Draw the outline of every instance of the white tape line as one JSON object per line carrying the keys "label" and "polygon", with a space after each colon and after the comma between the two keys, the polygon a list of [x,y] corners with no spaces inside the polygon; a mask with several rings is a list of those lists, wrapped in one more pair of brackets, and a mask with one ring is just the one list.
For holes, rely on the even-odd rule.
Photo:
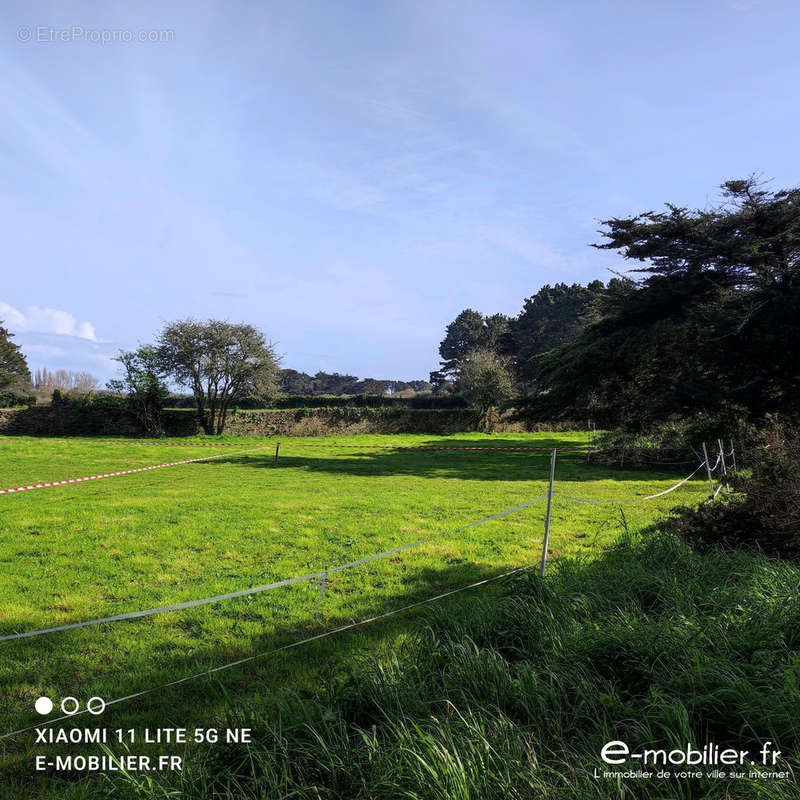
{"label": "white tape line", "polygon": [[[105,707],[120,703],[206,676],[315,641],[329,637],[347,630],[366,625],[420,606],[432,603],[464,591],[481,586],[524,571],[529,567],[520,567],[502,574],[485,579],[372,617],[348,624],[260,653],[237,660],[214,668],[105,702]],[[87,713],[88,709],[84,709],[75,713],[44,721],[28,727],[0,735],[0,740],[56,723]]]}
{"label": "white tape line", "polygon": [[182,603],[126,613],[112,616],[31,631],[0,636],[0,642],[25,638],[78,628],[131,619],[162,613],[186,609],[264,592],[302,582],[314,580],[331,573],[346,570],[376,560],[381,559],[502,517],[544,500],[546,494],[524,503],[440,534],[387,550],[377,554],[324,570],[230,593],[189,601]]}
{"label": "white tape line", "polygon": [[563,494],[559,492],[554,492],[554,495],[574,501],[592,504],[613,504],[618,505],[622,504],[642,502],[660,497],[670,493],[689,481],[705,465],[704,461],[688,476],[669,488],[661,492],[643,497],[632,499],[596,500]]}

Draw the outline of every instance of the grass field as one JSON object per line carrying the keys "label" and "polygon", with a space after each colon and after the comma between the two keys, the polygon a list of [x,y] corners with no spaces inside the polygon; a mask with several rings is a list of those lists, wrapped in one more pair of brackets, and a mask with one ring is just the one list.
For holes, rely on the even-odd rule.
{"label": "grass field", "polygon": [[[0,496],[0,635],[73,622],[230,592],[329,567],[450,530],[545,493],[550,459],[547,452],[416,450],[373,449],[370,445],[520,446],[565,447],[585,444],[585,433],[432,436],[418,435],[282,439],[279,464],[273,465],[274,441],[242,440],[242,450],[172,446],[135,446],[94,439],[49,439],[14,437],[0,438],[0,489],[210,455],[215,459],[110,479]],[[318,585],[308,583],[189,610],[0,643],[0,734],[40,722],[32,706],[38,696],[112,699],[211,668],[539,560],[545,503],[540,504],[392,557],[331,576],[322,598]],[[251,703],[262,694],[309,691],[328,680],[340,664],[365,650],[377,655],[402,641],[414,627],[412,614],[215,674],[109,708],[101,719],[109,727],[213,725],[230,713],[231,702]],[[625,528],[641,529],[675,505],[698,502],[707,495],[707,484],[700,475],[666,497],[631,506],[587,505],[555,499],[549,557],[595,556]],[[626,471],[586,464],[584,454],[560,453],[555,487],[564,493],[602,500],[642,496],[668,488],[688,471]],[[0,740],[1,778],[15,787],[31,774],[32,733]],[[358,444],[358,448],[307,447],[322,444]],[[459,603],[458,594],[443,606]],[[97,722],[84,716],[83,726]]]}

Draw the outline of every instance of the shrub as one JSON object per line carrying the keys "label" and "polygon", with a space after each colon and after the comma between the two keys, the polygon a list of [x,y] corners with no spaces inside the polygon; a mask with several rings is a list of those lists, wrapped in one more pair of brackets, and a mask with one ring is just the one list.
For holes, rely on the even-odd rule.
{"label": "shrub", "polygon": [[10,408],[35,405],[38,400],[34,394],[10,391],[0,392],[0,408]]}
{"label": "shrub", "polygon": [[754,465],[749,476],[734,476],[733,485],[742,494],[717,504],[707,504],[695,510],[681,509],[673,525],[689,539],[700,545],[719,544],[730,546],[757,548],[769,554],[796,559],[800,559],[800,431],[794,426],[771,421],[752,446],[747,451],[748,462]]}
{"label": "shrub", "polygon": [[675,418],[661,422],[641,431],[634,431],[620,428],[600,434],[594,444],[604,452],[592,458],[598,463],[621,464],[632,466],[645,466],[658,462],[692,461],[694,453],[700,453],[703,442],[707,444],[709,455],[713,462],[718,451],[718,439],[722,439],[727,453],[732,442],[737,453],[741,456],[743,451],[751,446],[755,436],[755,427],[748,419],[745,409],[730,404],[723,412],[716,414],[701,412],[686,418]]}
{"label": "shrub", "polygon": [[56,388],[52,394],[51,405],[55,407],[82,409],[90,408],[100,411],[107,410],[112,411],[126,409],[126,398],[110,392],[90,392],[86,393],[70,392]]}

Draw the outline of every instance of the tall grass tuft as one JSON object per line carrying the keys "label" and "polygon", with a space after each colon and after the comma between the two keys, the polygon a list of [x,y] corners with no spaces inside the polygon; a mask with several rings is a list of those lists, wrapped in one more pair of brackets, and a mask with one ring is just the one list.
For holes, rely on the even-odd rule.
{"label": "tall grass tuft", "polygon": [[[183,775],[148,780],[114,777],[105,788],[119,797],[231,799],[354,798],[425,800],[639,798],[796,798],[800,793],[796,774],[800,752],[800,567],[740,551],[698,553],[676,536],[661,531],[626,536],[597,560],[562,559],[546,580],[525,572],[492,593],[476,593],[446,606],[432,607],[407,639],[387,656],[362,658],[314,693],[271,695],[245,708],[231,703],[225,725],[253,727],[255,743],[247,749],[223,745],[192,752]],[[789,778],[631,780],[594,778],[604,742],[622,738],[634,748],[674,748],[711,743],[755,752],[769,739],[783,752],[778,767],[792,772]]]}

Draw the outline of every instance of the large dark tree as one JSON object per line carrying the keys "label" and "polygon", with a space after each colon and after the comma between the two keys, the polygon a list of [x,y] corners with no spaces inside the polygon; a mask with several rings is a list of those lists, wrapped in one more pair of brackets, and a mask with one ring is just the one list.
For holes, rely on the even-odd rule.
{"label": "large dark tree", "polygon": [[440,344],[439,351],[441,358],[441,365],[438,371],[431,373],[431,381],[436,388],[441,388],[444,383],[457,379],[469,353],[477,349],[486,349],[496,352],[501,349],[502,343],[508,331],[509,318],[502,314],[486,316],[472,309],[465,309],[447,326],[445,337]]}
{"label": "large dark tree", "polygon": [[309,374],[292,369],[281,369],[279,373],[279,381],[280,387],[286,394],[295,395],[308,395],[312,393],[313,378]]}
{"label": "large dark tree", "polygon": [[26,359],[19,346],[10,341],[13,336],[0,322],[0,391],[11,389],[21,388],[32,381]]}
{"label": "large dark tree", "polygon": [[540,413],[570,415],[596,411],[611,421],[639,425],[671,415],[704,410],[714,412],[734,403],[757,415],[772,410],[794,410],[800,383],[800,349],[795,345],[800,328],[800,189],[767,191],[752,178],[722,184],[723,200],[717,207],[692,211],[668,204],[666,212],[649,212],[630,218],[605,220],[604,242],[594,246],[618,251],[627,259],[642,262],[636,279],[612,282],[599,305],[599,319],[586,327],[574,342],[540,357],[541,391],[537,400]]}
{"label": "large dark tree", "polygon": [[537,293],[526,299],[521,313],[510,321],[508,334],[504,341],[504,352],[510,356],[516,368],[517,377],[522,387],[529,390],[535,388],[540,355],[552,349],[575,339],[588,319],[592,304],[604,288],[601,281],[595,281],[587,285],[558,283],[552,286],[546,284]]}

